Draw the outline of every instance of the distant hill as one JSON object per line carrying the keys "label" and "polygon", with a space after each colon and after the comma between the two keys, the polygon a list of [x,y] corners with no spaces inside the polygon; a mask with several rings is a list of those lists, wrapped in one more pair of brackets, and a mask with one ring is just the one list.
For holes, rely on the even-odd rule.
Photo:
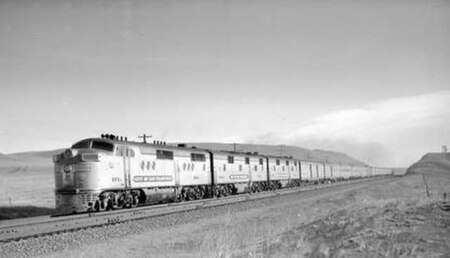
{"label": "distant hill", "polygon": [[54,154],[61,153],[64,149],[57,149],[59,150],[41,151],[23,152],[19,153],[7,154],[0,154],[0,172],[3,171],[15,172],[22,171],[36,170],[36,168],[49,167],[53,167],[52,158]]}
{"label": "distant hill", "polygon": [[40,151],[36,151],[24,152],[8,154],[7,156],[10,158],[13,158],[18,160],[37,159],[48,159],[52,160],[53,155],[58,154],[64,151],[66,149],[56,149],[58,150]]}
{"label": "distant hill", "polygon": [[433,174],[437,174],[446,176],[450,176],[450,153],[427,153],[418,161],[412,165],[407,169],[407,173],[416,173]]}
{"label": "distant hill", "polygon": [[[245,144],[236,144],[236,151],[241,152],[257,152],[264,155],[287,156],[291,156],[298,159],[302,160],[326,162],[344,164],[356,165],[360,165],[364,166],[364,163],[355,159],[344,153],[336,152],[332,151],[318,150],[310,150],[303,148],[295,146],[283,145],[267,145]],[[234,144],[214,143],[185,143],[189,146],[194,146],[201,148],[216,150],[234,151]]]}
{"label": "distant hill", "polygon": [[[302,160],[326,162],[342,164],[356,165],[360,165],[364,166],[365,164],[355,159],[344,153],[321,150],[309,150],[301,147],[285,145],[281,146],[271,145],[241,144],[236,144],[236,150],[240,152],[257,152],[264,155],[289,156]],[[53,167],[52,160],[53,155],[61,153],[65,150],[63,149],[56,149],[58,150],[24,152],[9,154],[0,154],[0,168],[4,168],[3,171],[25,171],[35,167]],[[234,147],[233,144],[215,143],[187,143],[188,146],[194,146],[201,148],[216,150],[222,150],[233,151]]]}

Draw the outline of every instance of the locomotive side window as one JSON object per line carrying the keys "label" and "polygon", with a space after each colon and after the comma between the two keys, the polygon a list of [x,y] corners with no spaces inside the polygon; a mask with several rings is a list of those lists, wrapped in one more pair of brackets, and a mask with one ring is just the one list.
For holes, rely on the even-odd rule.
{"label": "locomotive side window", "polygon": [[114,149],[114,145],[110,143],[101,141],[93,141],[92,144],[92,149],[97,149],[101,150],[110,151],[112,152]]}
{"label": "locomotive side window", "polygon": [[245,157],[245,164],[249,164],[250,162],[250,158],[249,157]]}
{"label": "locomotive side window", "polygon": [[289,166],[289,161],[286,161],[286,166]]}
{"label": "locomotive side window", "polygon": [[263,159],[261,157],[259,160],[259,164],[262,165],[263,165]]}
{"label": "locomotive side window", "polygon": [[157,156],[157,160],[158,159],[173,160],[173,152],[170,151],[158,150],[156,152]]}
{"label": "locomotive side window", "polygon": [[204,154],[195,153],[191,153],[191,161],[194,161],[205,162],[206,159]]}
{"label": "locomotive side window", "polygon": [[280,164],[280,160],[276,160],[276,165],[279,166]]}
{"label": "locomotive side window", "polygon": [[234,162],[234,156],[228,156],[228,162],[229,164],[233,164]]}
{"label": "locomotive side window", "polygon": [[73,144],[71,148],[74,149],[85,149],[90,148],[90,141],[82,141],[77,143],[74,144],[74,146]]}

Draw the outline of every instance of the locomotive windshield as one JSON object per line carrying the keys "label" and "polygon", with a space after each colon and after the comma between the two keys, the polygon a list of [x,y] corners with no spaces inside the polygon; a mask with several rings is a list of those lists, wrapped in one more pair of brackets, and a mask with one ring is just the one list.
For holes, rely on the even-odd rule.
{"label": "locomotive windshield", "polygon": [[74,144],[71,148],[74,149],[89,149],[89,148],[107,151],[111,151],[111,153],[114,149],[114,145],[111,143],[100,141],[85,140]]}
{"label": "locomotive windshield", "polygon": [[112,152],[114,149],[114,145],[110,143],[101,141],[93,141],[92,144],[92,149],[97,149],[101,150],[110,151]]}
{"label": "locomotive windshield", "polygon": [[87,140],[89,141],[81,141],[77,143],[76,143],[70,148],[75,149],[86,149],[90,148],[90,145],[91,141]]}

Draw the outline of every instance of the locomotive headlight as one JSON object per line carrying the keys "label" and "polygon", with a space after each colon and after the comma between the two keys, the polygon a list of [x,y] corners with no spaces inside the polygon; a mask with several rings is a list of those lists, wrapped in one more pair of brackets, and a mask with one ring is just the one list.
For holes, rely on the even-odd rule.
{"label": "locomotive headlight", "polygon": [[65,165],[63,169],[64,171],[64,172],[68,173],[72,171],[73,170],[73,166],[71,165]]}

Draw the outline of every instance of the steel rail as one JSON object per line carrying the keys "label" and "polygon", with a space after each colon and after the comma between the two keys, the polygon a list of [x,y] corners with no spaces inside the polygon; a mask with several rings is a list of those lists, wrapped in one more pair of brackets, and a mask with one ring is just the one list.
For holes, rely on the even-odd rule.
{"label": "steel rail", "polygon": [[123,209],[105,212],[87,213],[56,217],[44,216],[0,221],[0,242],[9,242],[27,238],[36,237],[70,231],[115,224],[133,220],[143,219],[158,216],[224,205],[279,196],[320,189],[364,182],[384,178],[387,176],[367,178],[324,184],[311,185],[256,193],[248,193],[219,198],[207,199],[176,203],[171,203],[139,207],[131,209]]}

